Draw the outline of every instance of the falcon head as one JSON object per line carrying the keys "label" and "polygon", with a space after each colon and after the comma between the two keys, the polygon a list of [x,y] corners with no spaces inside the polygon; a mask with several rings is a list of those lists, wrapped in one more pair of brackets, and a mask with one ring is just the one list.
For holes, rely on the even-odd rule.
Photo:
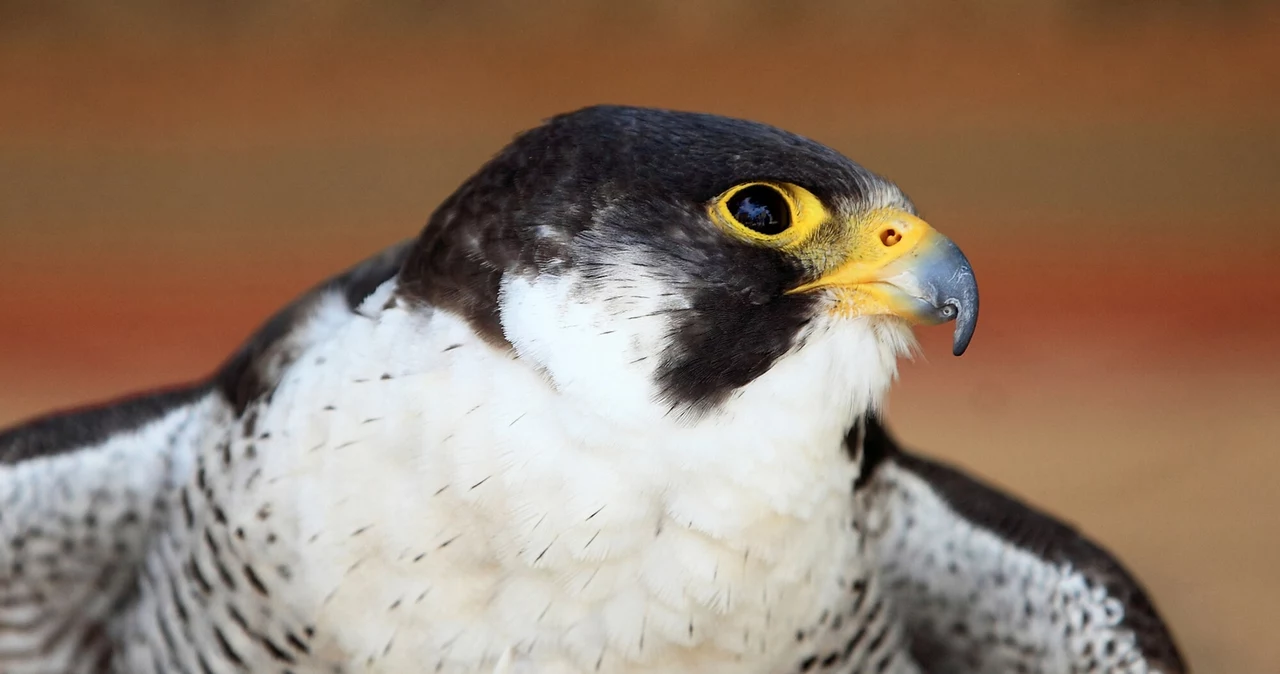
{"label": "falcon head", "polygon": [[635,424],[676,416],[686,420],[747,413],[743,398],[778,407],[811,408],[847,419],[875,404],[896,374],[896,359],[912,346],[910,325],[955,321],[954,354],[962,354],[971,339],[978,315],[978,293],[970,264],[954,244],[917,217],[914,206],[899,188],[826,146],[767,125],[711,115],[602,105],[559,116],[521,135],[457,190],[434,214],[401,273],[400,293],[464,316],[476,331],[540,373],[558,393],[579,400],[578,409]]}

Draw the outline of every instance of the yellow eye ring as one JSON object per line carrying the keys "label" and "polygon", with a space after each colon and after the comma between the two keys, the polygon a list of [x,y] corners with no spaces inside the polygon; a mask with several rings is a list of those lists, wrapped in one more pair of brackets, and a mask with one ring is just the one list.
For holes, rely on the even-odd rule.
{"label": "yellow eye ring", "polygon": [[709,213],[714,221],[732,234],[747,241],[777,247],[790,247],[808,238],[827,217],[826,210],[816,196],[803,188],[787,183],[753,181],[737,185],[717,197],[709,206]]}

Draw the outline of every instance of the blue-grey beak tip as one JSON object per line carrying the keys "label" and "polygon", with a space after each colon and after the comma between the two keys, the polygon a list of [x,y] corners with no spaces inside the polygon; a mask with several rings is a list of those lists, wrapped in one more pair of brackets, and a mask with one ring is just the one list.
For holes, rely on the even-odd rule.
{"label": "blue-grey beak tip", "polygon": [[937,322],[955,321],[953,340],[953,355],[960,356],[967,350],[975,331],[979,310],[978,288],[971,264],[961,250],[953,242],[940,235],[920,269],[926,290],[921,299],[929,305]]}
{"label": "blue-grey beak tip", "polygon": [[962,303],[954,300],[948,301],[948,307],[956,312],[956,325],[953,338],[953,356],[962,356],[967,349],[975,331],[978,315],[978,299],[975,292],[970,300]]}

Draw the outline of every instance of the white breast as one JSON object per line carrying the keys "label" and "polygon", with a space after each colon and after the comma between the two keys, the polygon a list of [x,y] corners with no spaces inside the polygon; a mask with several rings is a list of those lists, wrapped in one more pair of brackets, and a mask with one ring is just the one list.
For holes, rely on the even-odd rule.
{"label": "white breast", "polygon": [[233,520],[269,502],[275,529],[299,543],[294,580],[279,598],[315,625],[318,650],[376,672],[534,670],[540,672],[765,672],[795,660],[795,631],[809,625],[838,598],[836,574],[856,562],[850,485],[857,471],[845,457],[841,439],[853,411],[867,408],[892,377],[893,355],[878,347],[872,330],[814,335],[808,348],[786,358],[713,417],[694,423],[667,418],[627,426],[569,401],[533,368],[481,340],[457,317],[392,308],[345,324],[334,336],[305,352],[262,413],[261,465],[237,469],[263,471],[253,490],[235,498]]}

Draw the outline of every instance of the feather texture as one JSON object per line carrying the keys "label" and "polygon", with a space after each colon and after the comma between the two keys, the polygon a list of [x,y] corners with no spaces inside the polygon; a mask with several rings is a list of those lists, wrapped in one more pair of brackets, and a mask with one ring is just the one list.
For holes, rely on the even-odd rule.
{"label": "feather texture", "polygon": [[1109,554],[1070,527],[953,468],[898,449],[876,421],[868,434],[869,454],[880,459],[859,498],[861,507],[870,514],[871,542],[891,597],[901,610],[914,654],[929,671],[968,672],[1158,672],[1178,674],[1186,671],[1174,642],[1139,583]]}

